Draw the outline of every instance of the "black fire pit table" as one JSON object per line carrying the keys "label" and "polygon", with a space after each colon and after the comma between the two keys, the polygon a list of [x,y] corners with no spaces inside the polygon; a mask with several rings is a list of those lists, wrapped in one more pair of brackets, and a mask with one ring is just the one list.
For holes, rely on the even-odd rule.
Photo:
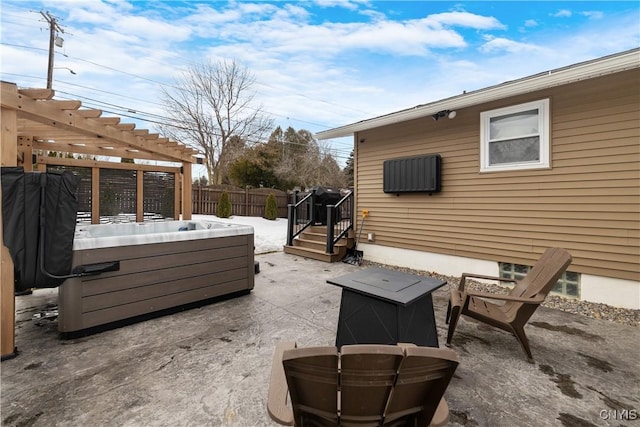
{"label": "black fire pit table", "polygon": [[439,279],[419,276],[381,268],[372,267],[328,280],[327,283],[343,287],[336,340],[336,346],[351,344],[396,344],[401,341],[422,346],[439,347],[431,293],[448,282]]}

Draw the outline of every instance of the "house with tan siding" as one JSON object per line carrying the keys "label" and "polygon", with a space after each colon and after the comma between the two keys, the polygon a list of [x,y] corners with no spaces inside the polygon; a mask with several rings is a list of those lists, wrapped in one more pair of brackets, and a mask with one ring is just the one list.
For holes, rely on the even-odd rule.
{"label": "house with tan siding", "polygon": [[[353,136],[355,167],[355,210],[369,210],[358,249],[363,251],[365,260],[459,276],[463,271],[520,278],[548,247],[563,247],[570,251],[574,260],[554,291],[579,299],[639,310],[640,304],[640,49],[636,49],[557,69],[317,133],[319,139]],[[439,155],[438,167],[423,158]],[[437,187],[429,180],[438,178]]]}

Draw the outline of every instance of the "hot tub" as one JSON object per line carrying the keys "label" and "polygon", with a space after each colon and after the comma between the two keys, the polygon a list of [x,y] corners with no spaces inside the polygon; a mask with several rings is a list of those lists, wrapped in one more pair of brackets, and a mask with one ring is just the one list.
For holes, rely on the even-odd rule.
{"label": "hot tub", "polygon": [[254,286],[254,232],[251,226],[224,223],[210,221],[168,221],[162,222],[91,225],[77,225],[73,247],[73,267],[113,262],[119,262],[119,270],[100,274],[67,279],[59,288],[59,308],[58,329],[63,334],[90,329],[194,303],[202,302],[220,296],[251,291]]}

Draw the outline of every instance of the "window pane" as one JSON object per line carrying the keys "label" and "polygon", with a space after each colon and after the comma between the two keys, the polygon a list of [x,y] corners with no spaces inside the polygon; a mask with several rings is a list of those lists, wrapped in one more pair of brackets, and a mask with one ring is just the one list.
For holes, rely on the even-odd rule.
{"label": "window pane", "polygon": [[573,283],[567,283],[566,286],[566,294],[569,296],[579,296],[579,288],[577,284]]}
{"label": "window pane", "polygon": [[515,138],[539,133],[538,122],[538,109],[525,111],[507,115],[496,117],[490,119],[490,140],[500,139]]}
{"label": "window pane", "polygon": [[578,273],[572,272],[566,272],[566,280],[569,281],[578,283]]}
{"label": "window pane", "polygon": [[540,150],[539,137],[531,137],[511,140],[490,142],[489,147],[489,164],[491,165],[532,161],[540,161]]}
{"label": "window pane", "polygon": [[555,284],[552,289],[551,292],[554,292],[562,294],[564,293],[563,287],[563,283],[561,282],[559,282]]}
{"label": "window pane", "polygon": [[525,274],[528,272],[529,268],[528,266],[522,265],[517,264],[516,266],[515,264],[515,272],[518,273]]}

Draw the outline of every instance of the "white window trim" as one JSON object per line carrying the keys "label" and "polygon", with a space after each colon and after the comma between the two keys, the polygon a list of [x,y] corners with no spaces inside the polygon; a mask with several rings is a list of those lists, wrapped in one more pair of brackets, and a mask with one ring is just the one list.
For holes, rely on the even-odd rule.
{"label": "white window trim", "polygon": [[[544,99],[483,112],[480,115],[481,134],[480,143],[480,172],[491,172],[550,168],[550,116],[549,99]],[[538,121],[539,119],[540,155],[540,160],[536,162],[528,162],[493,165],[489,165],[489,124],[491,118],[530,110],[537,108],[539,112]]]}

